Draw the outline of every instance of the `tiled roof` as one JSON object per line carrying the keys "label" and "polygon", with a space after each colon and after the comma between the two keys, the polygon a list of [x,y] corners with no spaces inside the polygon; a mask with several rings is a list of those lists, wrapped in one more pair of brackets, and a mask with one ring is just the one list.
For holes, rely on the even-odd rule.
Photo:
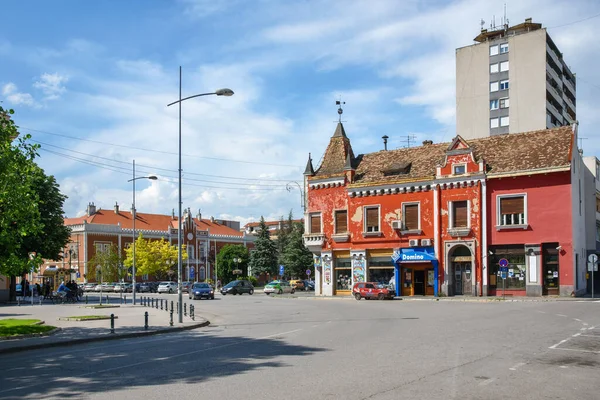
{"label": "tiled roof", "polygon": [[314,176],[321,177],[343,173],[348,153],[350,153],[351,160],[354,160],[354,154],[350,142],[345,133],[342,123],[340,122],[337,126],[334,135],[331,137],[330,142],[326,150],[319,168]]}
{"label": "tiled roof", "polygon": [[[128,229],[133,229],[133,221],[131,212],[121,211],[117,214],[112,210],[104,210],[100,209],[91,216],[85,216],[77,218],[64,218],[65,225],[71,225],[82,224],[84,220],[90,224],[98,224],[115,225],[120,224],[121,228]],[[169,227],[178,228],[178,223],[177,218],[173,219],[171,215],[153,214],[136,212],[136,230],[146,230],[163,231],[168,232]],[[242,236],[244,235],[237,230],[210,220],[199,220],[194,218],[198,230],[209,230],[210,235],[217,235]]]}
{"label": "tiled roof", "polygon": [[[260,226],[260,222],[250,222],[245,225],[244,228],[249,227],[256,227]],[[274,226],[279,225],[279,222],[281,221],[265,221],[265,224],[268,226]],[[296,220],[291,220],[295,223],[302,223],[303,221],[303,219],[294,219]],[[284,223],[288,221],[286,220],[288,219],[284,220]]]}
{"label": "tiled roof", "polygon": [[[572,126],[566,126],[557,128],[521,133],[500,135],[466,141],[478,161],[483,158],[487,165],[487,174],[494,174],[566,167],[570,166],[570,154],[573,138]],[[450,143],[441,143],[367,154],[359,157],[360,163],[356,169],[355,184],[368,184],[376,182],[396,182],[405,180],[410,181],[431,179],[436,173],[436,166],[443,164]],[[392,169],[399,164],[410,164],[407,173],[389,176],[384,176],[384,171]]]}

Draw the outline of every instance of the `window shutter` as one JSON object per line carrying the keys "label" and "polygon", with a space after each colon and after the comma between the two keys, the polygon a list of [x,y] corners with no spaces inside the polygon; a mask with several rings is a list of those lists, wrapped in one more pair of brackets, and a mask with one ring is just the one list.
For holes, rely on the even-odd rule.
{"label": "window shutter", "polygon": [[321,216],[319,215],[311,215],[311,228],[310,232],[313,233],[321,233]]}
{"label": "window shutter", "polygon": [[457,228],[458,227],[468,227],[468,217],[467,219],[468,211],[468,205],[467,201],[458,201],[453,203],[453,227]]}
{"label": "window shutter", "polygon": [[375,227],[374,231],[378,231],[379,229],[379,221],[378,208],[367,208],[366,213],[367,227]]}
{"label": "window shutter", "polygon": [[404,206],[404,222],[406,230],[415,230],[419,229],[418,210],[418,204],[412,204]]}
{"label": "window shutter", "polygon": [[336,216],[336,233],[347,233],[347,211],[345,210],[343,211],[336,211],[335,218]]}
{"label": "window shutter", "polygon": [[500,207],[501,215],[519,214],[524,213],[524,197],[512,197],[508,198],[500,198]]}

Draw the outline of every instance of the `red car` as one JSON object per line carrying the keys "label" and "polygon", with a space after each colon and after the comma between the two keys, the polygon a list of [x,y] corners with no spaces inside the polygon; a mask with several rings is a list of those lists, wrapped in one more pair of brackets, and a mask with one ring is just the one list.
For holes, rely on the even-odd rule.
{"label": "red car", "polygon": [[383,285],[379,283],[373,282],[359,282],[354,285],[352,291],[353,295],[357,301],[362,298],[369,299],[377,299],[381,300],[388,299],[393,299],[395,292]]}

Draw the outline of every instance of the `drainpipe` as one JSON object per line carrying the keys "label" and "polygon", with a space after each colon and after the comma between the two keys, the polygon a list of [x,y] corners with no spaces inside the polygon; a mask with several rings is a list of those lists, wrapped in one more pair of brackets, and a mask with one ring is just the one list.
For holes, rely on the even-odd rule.
{"label": "drainpipe", "polygon": [[480,296],[483,296],[483,286],[487,287],[488,281],[487,283],[488,277],[487,271],[488,257],[489,257],[487,247],[487,194],[486,181],[481,179],[480,184],[480,200],[482,217],[481,220],[482,221],[481,228],[481,259],[482,269],[481,267],[482,278],[480,282]]}
{"label": "drainpipe", "polygon": [[[434,252],[435,256],[438,261],[437,275],[439,275],[434,277],[438,282],[438,292],[440,289],[439,274],[441,265],[440,261],[439,250],[440,240],[441,236],[439,230],[439,217],[440,213],[439,204],[439,192],[438,185],[434,183],[433,188],[434,216]],[[434,293],[434,296],[437,297],[439,293]]]}

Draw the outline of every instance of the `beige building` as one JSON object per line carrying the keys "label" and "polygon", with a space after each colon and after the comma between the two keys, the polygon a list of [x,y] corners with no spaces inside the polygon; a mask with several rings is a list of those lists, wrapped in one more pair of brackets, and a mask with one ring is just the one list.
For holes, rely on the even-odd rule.
{"label": "beige building", "polygon": [[456,97],[457,131],[463,138],[468,139],[502,134],[532,131],[572,124],[576,119],[576,83],[574,75],[564,61],[561,53],[541,24],[533,23],[529,17],[525,22],[511,27],[504,25],[501,29],[488,31],[484,28],[474,40],[478,43],[456,50]]}

